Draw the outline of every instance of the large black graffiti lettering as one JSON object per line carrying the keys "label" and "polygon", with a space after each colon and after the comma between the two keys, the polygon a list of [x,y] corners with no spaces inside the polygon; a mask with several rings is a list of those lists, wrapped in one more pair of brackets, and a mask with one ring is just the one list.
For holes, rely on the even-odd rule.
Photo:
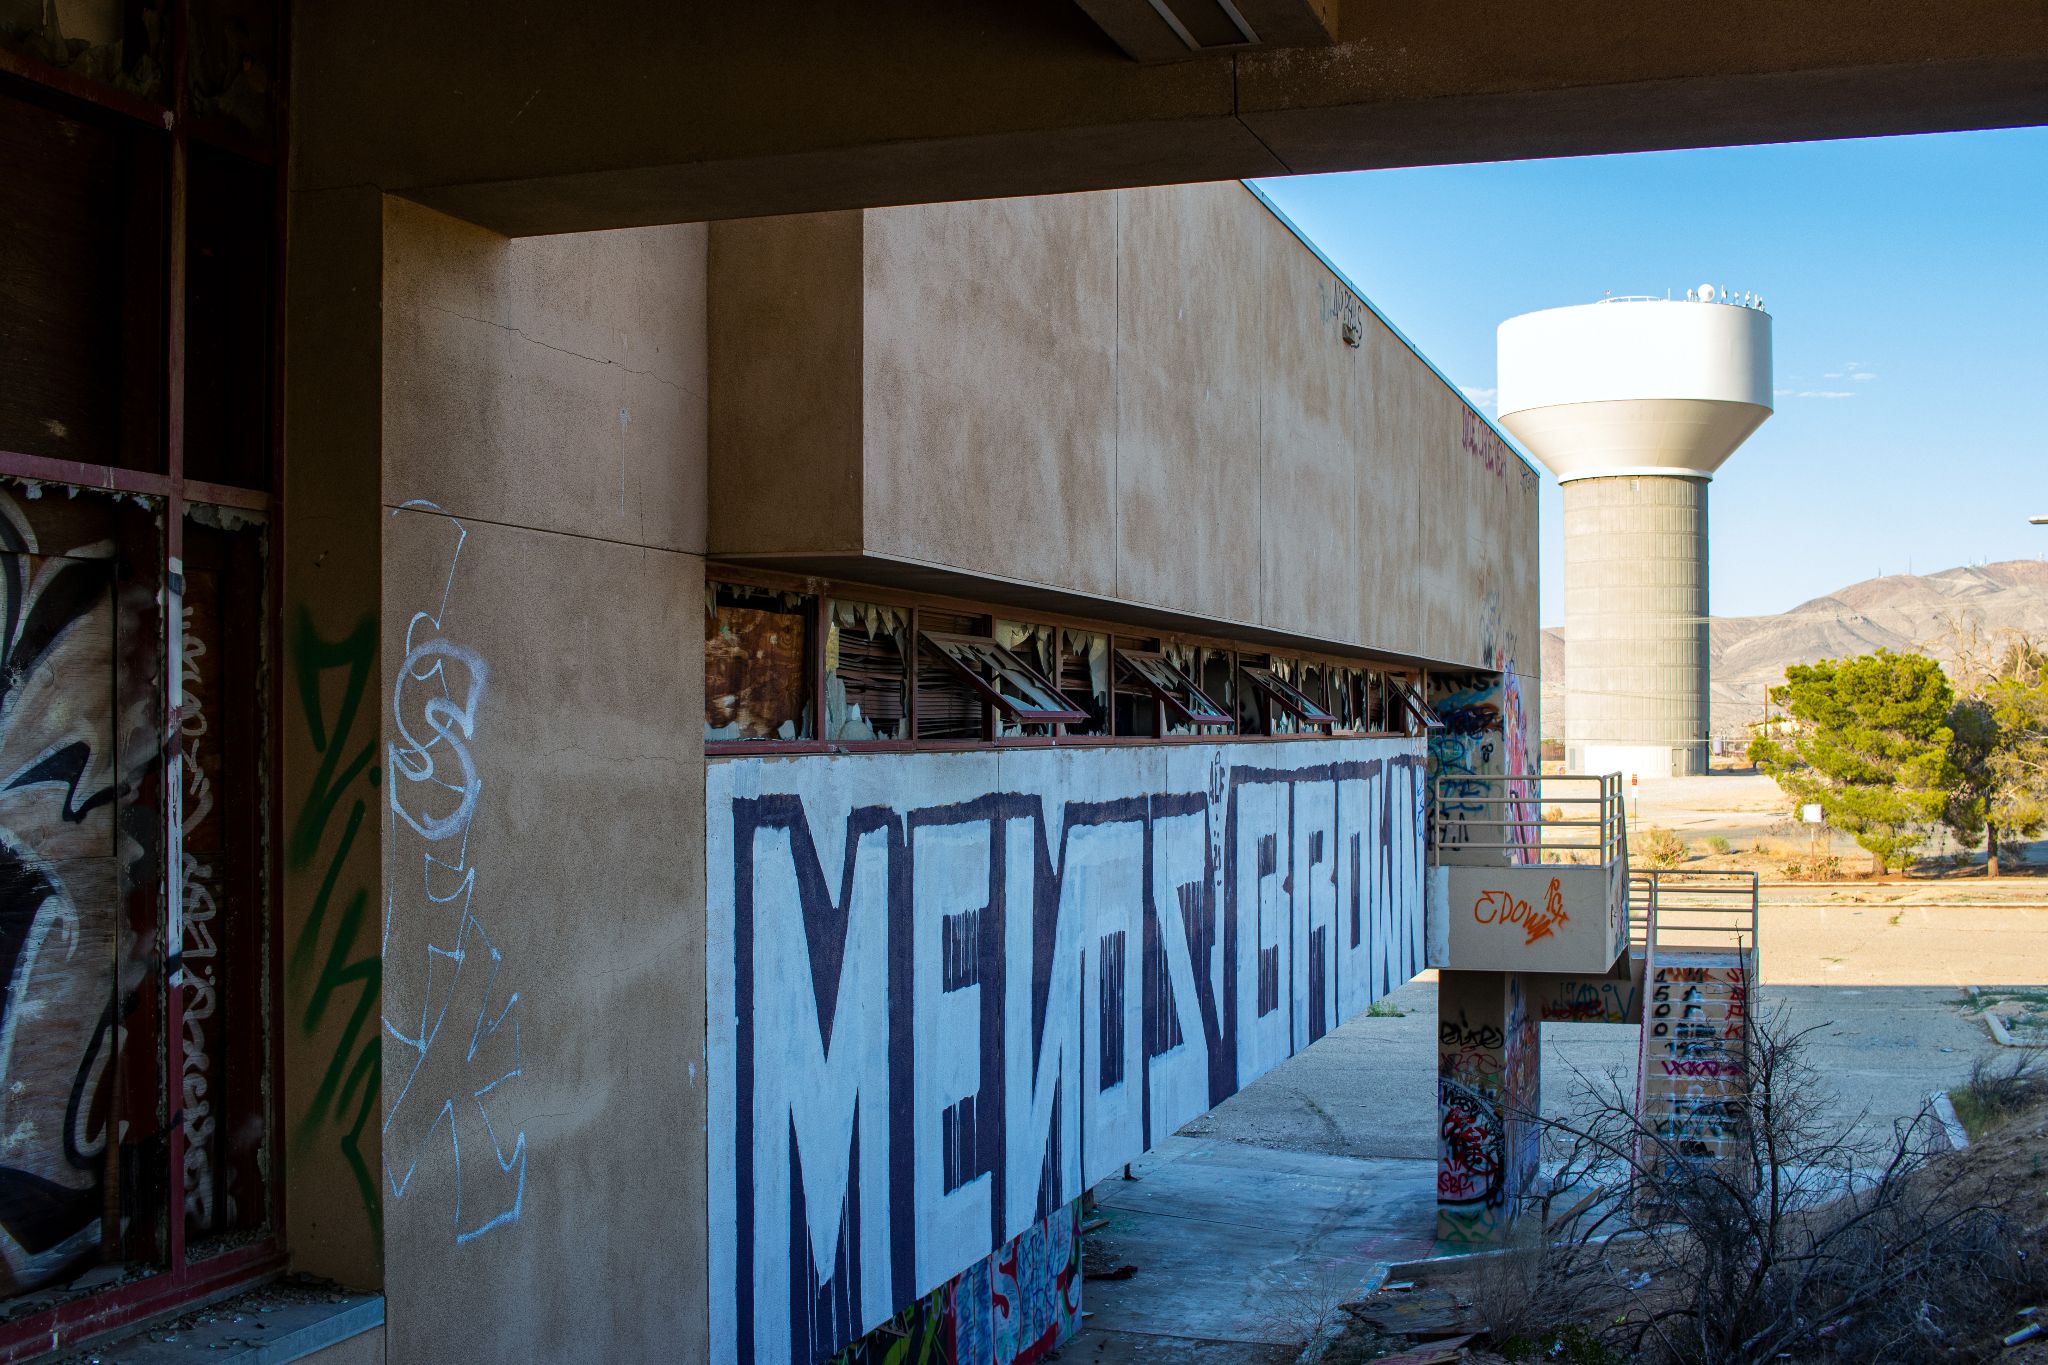
{"label": "large black graffiti lettering", "polygon": [[[155,938],[147,922],[136,933],[123,926],[122,881],[151,888],[161,836],[148,814],[117,802],[160,764],[144,692],[139,701],[117,668],[117,616],[122,610],[112,545],[77,529],[87,504],[69,508],[71,528],[56,544],[40,544],[31,504],[0,496],[0,829],[0,1132],[7,1134],[0,1162],[0,1292],[16,1292],[54,1280],[99,1246],[109,1131],[110,1074],[118,1022],[151,970]],[[125,626],[148,638],[147,622],[126,621]],[[135,754],[123,760],[122,741],[135,740]]]}
{"label": "large black graffiti lettering", "polygon": [[715,764],[708,795],[711,944],[714,1333],[721,1359],[818,1361],[1080,1194],[1082,1189],[1421,969],[1421,757],[1412,741],[1337,741],[1279,746],[987,756],[917,755]]}

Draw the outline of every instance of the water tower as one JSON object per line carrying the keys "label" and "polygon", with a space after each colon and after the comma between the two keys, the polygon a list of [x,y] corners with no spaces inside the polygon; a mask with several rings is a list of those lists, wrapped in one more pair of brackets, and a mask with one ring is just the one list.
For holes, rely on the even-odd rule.
{"label": "water tower", "polygon": [[1568,770],[1662,777],[1706,772],[1710,707],[1707,554],[1707,486],[1717,468],[1772,412],[1771,323],[1760,302],[1704,284],[1679,299],[1621,298],[1524,314],[1503,322],[1498,331],[1498,399],[1501,423],[1558,477],[1564,497],[1566,712],[1566,757]]}

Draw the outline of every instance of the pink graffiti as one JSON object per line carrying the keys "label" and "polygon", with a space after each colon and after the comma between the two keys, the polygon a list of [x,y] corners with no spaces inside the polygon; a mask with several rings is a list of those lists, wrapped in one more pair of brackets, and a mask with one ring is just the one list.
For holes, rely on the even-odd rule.
{"label": "pink graffiti", "polygon": [[1744,1073],[1739,1060],[1664,1060],[1662,1064],[1665,1076],[1704,1077],[1712,1078],[1739,1077]]}

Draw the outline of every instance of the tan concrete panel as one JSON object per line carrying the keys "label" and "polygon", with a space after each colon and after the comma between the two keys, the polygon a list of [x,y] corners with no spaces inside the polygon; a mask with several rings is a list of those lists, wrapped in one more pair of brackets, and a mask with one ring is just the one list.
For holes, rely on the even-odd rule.
{"label": "tan concrete panel", "polygon": [[[1354,574],[1355,477],[1359,434],[1351,423],[1371,370],[1362,347],[1363,303],[1275,220],[1267,219],[1271,243],[1262,272],[1267,363],[1263,393],[1261,429],[1262,553],[1261,624],[1343,640],[1355,629],[1357,584]],[[1346,344],[1347,328],[1360,338],[1360,346]],[[1266,218],[1262,205],[1247,204]]]}
{"label": "tan concrete panel", "polygon": [[1425,392],[1438,381],[1393,332],[1374,315],[1364,318],[1362,347],[1368,378],[1358,396],[1355,496],[1356,547],[1353,574],[1356,591],[1356,640],[1372,648],[1411,654],[1419,652],[1422,638],[1419,577],[1422,480],[1425,453],[1416,433]]}
{"label": "tan concrete panel", "polygon": [[702,560],[693,556],[406,510],[387,519],[384,593],[385,888],[389,903],[384,982],[385,1261],[389,1352],[394,1359],[582,1359],[598,1340],[612,1359],[704,1358],[703,935],[701,677]]}
{"label": "tan concrete panel", "polygon": [[862,443],[863,214],[848,213],[713,224],[709,246],[711,384],[709,497],[712,551],[721,554],[850,551],[862,546],[861,510],[864,502]]}
{"label": "tan concrete panel", "polygon": [[1117,300],[1114,199],[1102,194],[881,209],[866,215],[866,543],[872,550],[989,575],[1106,596],[1116,593],[1115,362]]}
{"label": "tan concrete panel", "polygon": [[[1540,476],[1517,460],[1508,467],[1507,486],[1508,515],[1502,531],[1508,554],[1508,620],[1517,637],[1513,662],[1526,677],[1541,672],[1541,635],[1539,574],[1540,517],[1539,504]],[[1533,707],[1538,691],[1532,690],[1525,694]]]}
{"label": "tan concrete panel", "polygon": [[1458,406],[1441,384],[1423,385],[1417,396],[1414,425],[1404,438],[1412,442],[1421,459],[1418,560],[1414,567],[1418,594],[1418,652],[1428,658],[1464,664],[1479,664],[1479,644],[1489,616],[1497,615],[1498,603],[1487,604],[1470,569],[1471,547],[1468,529],[1473,513],[1475,482],[1471,464],[1462,448]]}
{"label": "tan concrete panel", "polygon": [[1237,183],[1128,192],[1118,195],[1117,493],[1117,596],[1191,612],[1219,621],[1252,622],[1258,620],[1260,571],[1258,454],[1261,389],[1266,366],[1262,259],[1269,249],[1300,249],[1272,239],[1270,215]]}
{"label": "tan concrete panel", "polygon": [[705,543],[706,229],[695,225],[513,241],[394,198],[386,202],[384,472],[387,502],[423,499],[466,517],[701,553]]}

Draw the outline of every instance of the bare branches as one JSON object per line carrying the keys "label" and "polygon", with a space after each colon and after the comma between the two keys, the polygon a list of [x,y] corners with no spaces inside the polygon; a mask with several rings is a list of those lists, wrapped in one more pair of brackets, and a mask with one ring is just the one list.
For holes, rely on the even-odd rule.
{"label": "bare branches", "polygon": [[1582,1322],[1598,1321],[1608,1345],[1638,1359],[1698,1365],[1750,1365],[1789,1357],[1918,1362],[1950,1358],[1973,1328],[2039,1273],[2015,1249],[2021,1241],[1997,1195],[1968,1185],[1963,1163],[1934,1159],[1946,1140],[1928,1111],[1895,1125],[1889,1139],[1858,1138],[1863,1114],[1839,1115],[1803,1054],[1810,1030],[1792,1029],[1779,1014],[1754,1015],[1740,1056],[1748,1089],[1710,1095],[1716,1141],[1704,1145],[1682,1127],[1646,1120],[1623,1080],[1580,1078],[1571,1115],[1544,1122],[1546,1142],[1562,1158],[1553,1189],[1584,1204],[1542,1255],[1544,1281],[1561,1308]]}

